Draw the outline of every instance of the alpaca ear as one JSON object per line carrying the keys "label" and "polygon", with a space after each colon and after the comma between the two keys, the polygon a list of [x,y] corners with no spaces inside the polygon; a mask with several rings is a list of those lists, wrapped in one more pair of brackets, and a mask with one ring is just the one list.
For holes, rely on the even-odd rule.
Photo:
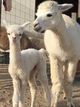
{"label": "alpaca ear", "polygon": [[6,26],[6,30],[10,25],[10,24],[4,20],[2,20],[2,22],[4,25],[5,28]]}
{"label": "alpaca ear", "polygon": [[61,13],[62,12],[66,11],[73,7],[73,4],[68,4],[64,3],[66,4],[59,4],[58,7],[60,11],[61,9]]}
{"label": "alpaca ear", "polygon": [[24,28],[29,24],[30,24],[29,20],[28,22],[25,23],[20,26]]}

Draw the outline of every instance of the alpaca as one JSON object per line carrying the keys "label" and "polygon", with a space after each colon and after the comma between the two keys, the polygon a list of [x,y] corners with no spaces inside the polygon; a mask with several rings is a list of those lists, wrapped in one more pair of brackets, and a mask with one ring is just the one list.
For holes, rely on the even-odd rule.
{"label": "alpaca", "polygon": [[[60,93],[62,88],[63,88],[66,95],[67,101],[67,106],[70,107],[75,107],[74,102],[73,104],[72,93],[72,83],[74,79],[75,76],[77,63],[80,58],[80,27],[78,23],[74,20],[68,16],[61,13],[69,9],[74,5],[70,4],[58,4],[57,2],[53,1],[43,1],[38,7],[37,13],[36,14],[37,18],[33,21],[34,30],[38,32],[45,32],[44,35],[44,42],[47,50],[49,54],[50,61],[51,75],[52,86],[51,91],[51,107],[57,107],[58,100],[59,96],[59,92]],[[63,64],[65,69],[63,72]]]}
{"label": "alpaca", "polygon": [[21,51],[20,44],[20,40],[25,27],[26,27],[28,23],[26,23],[22,25],[11,25],[9,24],[5,21],[3,21],[4,24],[7,30],[8,38],[9,38],[10,50],[10,57],[9,72],[12,78],[13,82],[14,93],[13,94],[13,107],[24,107],[24,94],[26,87],[27,83],[29,83],[31,95],[31,107],[34,107],[34,103],[36,94],[36,90],[35,77],[36,71],[37,73],[37,75],[42,85],[44,90],[44,94],[47,105],[47,107],[50,107],[50,102],[51,104],[50,97],[50,91],[48,85],[48,81],[46,71],[46,61],[42,54],[37,50],[33,49],[29,49]]}

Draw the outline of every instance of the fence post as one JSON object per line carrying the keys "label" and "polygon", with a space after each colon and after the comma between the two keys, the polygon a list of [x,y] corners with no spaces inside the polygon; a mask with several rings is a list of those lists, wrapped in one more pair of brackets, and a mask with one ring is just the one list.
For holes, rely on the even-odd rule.
{"label": "fence post", "polygon": [[80,0],[78,0],[78,16],[77,21],[80,25]]}

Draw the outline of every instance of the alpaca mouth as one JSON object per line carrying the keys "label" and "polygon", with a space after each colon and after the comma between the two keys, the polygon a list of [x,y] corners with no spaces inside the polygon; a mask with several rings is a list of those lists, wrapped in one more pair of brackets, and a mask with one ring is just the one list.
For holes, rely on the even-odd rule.
{"label": "alpaca mouth", "polygon": [[44,30],[42,31],[40,32],[43,33],[46,31]]}
{"label": "alpaca mouth", "polygon": [[41,31],[42,27],[37,28],[37,27],[33,29],[37,32],[44,33],[45,31],[46,30],[42,30]]}
{"label": "alpaca mouth", "polygon": [[34,30],[38,32],[42,31],[41,30],[41,27],[35,27]]}

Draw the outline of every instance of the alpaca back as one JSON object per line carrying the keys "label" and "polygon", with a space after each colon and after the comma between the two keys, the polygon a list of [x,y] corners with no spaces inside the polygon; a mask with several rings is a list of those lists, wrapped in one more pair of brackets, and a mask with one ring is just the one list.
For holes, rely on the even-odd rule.
{"label": "alpaca back", "polygon": [[76,36],[79,36],[80,39],[80,26],[79,25],[75,20],[64,14],[62,14],[62,16],[66,26],[68,32],[70,32],[71,36],[74,36],[76,32]]}
{"label": "alpaca back", "polygon": [[68,16],[67,15],[63,15],[63,18],[65,22],[67,33],[69,39],[68,39],[67,43],[69,43],[73,54],[74,52],[76,56],[77,55],[79,58],[80,56],[80,27],[78,23],[74,20]]}
{"label": "alpaca back", "polygon": [[46,61],[42,54],[38,51],[34,49],[29,49],[21,51],[22,58],[23,64],[24,69],[26,69],[25,73],[27,71],[28,72],[32,71],[32,70],[35,66],[42,67],[44,65],[46,65]]}

